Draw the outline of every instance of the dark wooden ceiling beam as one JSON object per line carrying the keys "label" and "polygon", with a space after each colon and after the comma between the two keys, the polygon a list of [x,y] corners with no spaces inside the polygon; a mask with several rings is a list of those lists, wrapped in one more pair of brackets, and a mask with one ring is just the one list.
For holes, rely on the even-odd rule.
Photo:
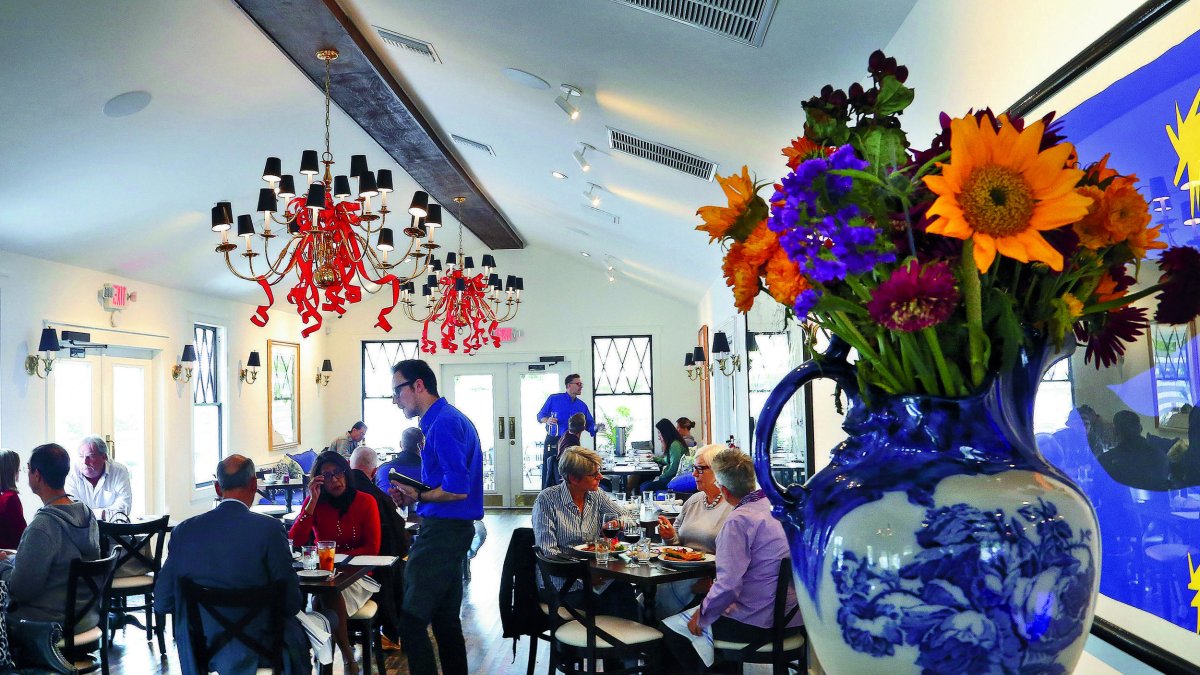
{"label": "dark wooden ceiling beam", "polygon": [[[375,140],[438,203],[491,249],[517,249],[525,247],[521,237],[471,178],[419,110],[360,31],[334,0],[233,0],[257,27],[323,92],[324,64],[315,57],[317,49],[333,47],[341,54],[331,67],[331,99]],[[455,203],[456,197],[465,197],[465,203]]]}

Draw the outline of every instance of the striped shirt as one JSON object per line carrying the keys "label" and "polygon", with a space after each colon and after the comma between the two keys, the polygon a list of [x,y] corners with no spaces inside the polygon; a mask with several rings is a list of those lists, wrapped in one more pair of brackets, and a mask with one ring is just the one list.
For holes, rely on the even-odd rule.
{"label": "striped shirt", "polygon": [[559,554],[561,549],[593,541],[601,531],[604,523],[621,517],[621,510],[605,492],[599,490],[586,492],[582,514],[571,497],[566,482],[544,489],[536,498],[532,514],[532,525],[535,537],[535,543],[545,555]]}

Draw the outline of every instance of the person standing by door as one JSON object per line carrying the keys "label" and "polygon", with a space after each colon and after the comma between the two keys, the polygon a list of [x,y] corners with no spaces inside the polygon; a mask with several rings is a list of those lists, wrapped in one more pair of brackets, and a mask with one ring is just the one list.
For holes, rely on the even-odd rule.
{"label": "person standing by door", "polygon": [[428,363],[415,359],[398,362],[392,369],[393,402],[410,419],[420,416],[420,427],[426,438],[422,453],[421,482],[432,488],[420,493],[408,486],[394,483],[388,493],[399,507],[415,504],[422,526],[411,548],[405,570],[402,610],[398,628],[411,673],[438,673],[427,628],[431,623],[443,674],[457,675],[469,672],[460,614],[463,597],[463,566],[475,534],[474,520],[483,519],[483,459],[480,439],[473,422],[438,393],[436,378]]}
{"label": "person standing by door", "polygon": [[596,432],[594,419],[586,403],[579,398],[583,386],[580,374],[572,373],[565,378],[565,392],[550,395],[537,414],[537,421],[546,426],[547,434],[544,444],[542,471],[542,490],[555,483],[558,442],[562,434],[567,431],[566,426],[571,416],[576,413],[582,413],[586,421],[586,430],[594,437]]}

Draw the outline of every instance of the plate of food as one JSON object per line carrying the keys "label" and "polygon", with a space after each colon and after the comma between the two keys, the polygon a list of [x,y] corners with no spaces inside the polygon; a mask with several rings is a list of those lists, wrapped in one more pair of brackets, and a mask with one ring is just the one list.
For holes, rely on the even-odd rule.
{"label": "plate of food", "polygon": [[297,573],[298,577],[305,579],[309,579],[318,580],[327,578],[333,575],[331,571],[320,569],[316,569],[314,570],[298,570]]}
{"label": "plate of food", "polygon": [[[593,556],[595,555],[595,547],[594,543],[586,543],[573,546],[573,550],[586,555]],[[610,553],[623,553],[629,548],[625,543],[617,542],[610,549]]]}
{"label": "plate of food", "polygon": [[662,547],[659,553],[659,560],[665,564],[682,567],[689,566],[703,565],[715,563],[715,555],[711,554],[694,551],[687,547]]}

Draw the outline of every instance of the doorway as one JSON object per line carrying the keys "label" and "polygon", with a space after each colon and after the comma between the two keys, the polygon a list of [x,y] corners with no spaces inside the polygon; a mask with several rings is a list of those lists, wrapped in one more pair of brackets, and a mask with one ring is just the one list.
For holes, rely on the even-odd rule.
{"label": "doorway", "polygon": [[443,395],[473,421],[479,433],[483,452],[484,506],[531,506],[541,488],[543,448],[546,430],[536,419],[536,415],[548,396],[563,390],[563,380],[571,371],[569,362],[533,363],[455,364],[442,366]]}

